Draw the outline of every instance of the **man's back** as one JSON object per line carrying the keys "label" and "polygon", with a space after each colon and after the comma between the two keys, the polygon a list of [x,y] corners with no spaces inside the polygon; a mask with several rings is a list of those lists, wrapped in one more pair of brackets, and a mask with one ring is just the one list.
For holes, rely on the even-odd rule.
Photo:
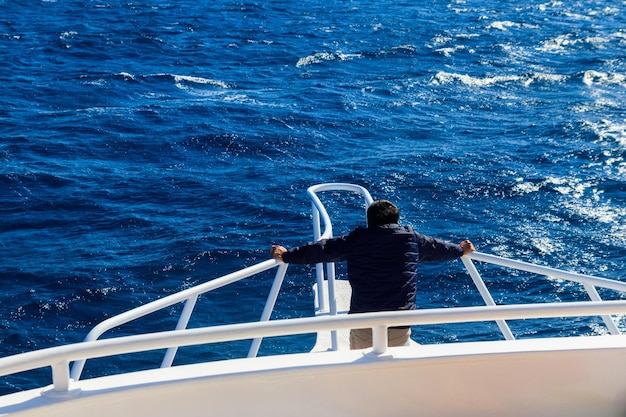
{"label": "man's back", "polygon": [[458,245],[416,233],[410,226],[401,226],[397,224],[386,224],[367,228],[359,227],[346,236],[320,241],[287,251],[282,257],[286,263],[310,263],[347,261],[348,277],[352,287],[352,295],[350,313],[415,309],[416,276],[419,261],[437,261],[457,258],[462,255],[462,249]]}
{"label": "man's back", "polygon": [[347,236],[347,240],[349,251],[346,256],[348,275],[352,288],[351,313],[415,309],[416,278],[419,256],[419,249],[417,237],[412,228],[395,224],[387,225],[357,229]]}

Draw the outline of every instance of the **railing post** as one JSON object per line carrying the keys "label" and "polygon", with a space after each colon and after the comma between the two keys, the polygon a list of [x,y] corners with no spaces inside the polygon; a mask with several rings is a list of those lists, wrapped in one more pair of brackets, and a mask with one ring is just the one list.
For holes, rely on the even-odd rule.
{"label": "railing post", "polygon": [[[621,333],[618,327],[612,317],[608,315],[603,315],[602,318],[610,333],[614,335],[620,335]],[[602,300],[598,293],[596,289],[592,284],[584,283],[583,285],[589,296],[592,301],[602,301]]]}
{"label": "railing post", "polygon": [[[324,264],[320,263],[315,265],[316,271],[316,279],[318,290],[318,307],[320,312],[324,312],[328,310],[328,306],[326,294],[323,284],[324,278],[324,274],[323,265]],[[313,227],[313,237],[314,241],[320,240],[321,234],[320,213],[314,203],[312,203]]]}
{"label": "railing post", "polygon": [[[272,286],[261,317],[260,322],[267,321],[270,319],[273,310],[285,276],[288,264],[282,263],[278,267]],[[263,338],[254,338],[249,350],[248,357],[256,357]]]}
{"label": "railing post", "polygon": [[[466,256],[462,256],[461,259],[483,299],[487,306],[497,306],[491,295],[480,275],[470,258]],[[506,321],[502,320],[496,320],[496,322],[506,340],[513,340],[515,339]]]}
{"label": "railing post", "polygon": [[[335,290],[335,270],[334,263],[330,263],[326,264],[326,271],[324,271],[324,264],[319,262],[316,266],[316,277],[318,289],[318,304],[320,312],[324,312],[328,311],[330,315],[336,315],[337,313]],[[313,222],[313,229],[314,241],[319,240],[322,236],[321,232],[320,215],[319,209],[312,202]],[[338,350],[338,339],[337,330],[330,331],[331,341],[331,350],[335,351]],[[326,230],[332,238],[332,224],[326,224]],[[324,275],[326,276],[328,296],[323,285],[324,279]]]}
{"label": "railing post", "polygon": [[388,345],[388,337],[387,326],[376,326],[372,328],[373,353],[377,355],[382,355],[387,351]]}
{"label": "railing post", "polygon": [[65,360],[52,364],[52,378],[54,390],[55,393],[64,393],[69,391],[70,378],[69,367],[69,362]]}
{"label": "railing post", "polygon": [[[183,310],[176,326],[176,330],[182,330],[186,329],[194,308],[196,304],[198,298],[198,294],[195,294],[186,300]],[[179,347],[170,347],[166,352],[162,361],[161,368],[171,367],[173,361]]]}
{"label": "railing post", "polygon": [[[335,263],[327,263],[327,276],[328,290],[329,310],[329,314],[333,316],[337,315],[337,303],[335,289]],[[336,330],[332,330],[330,333],[331,337],[331,350],[334,351],[338,350],[338,335]]]}

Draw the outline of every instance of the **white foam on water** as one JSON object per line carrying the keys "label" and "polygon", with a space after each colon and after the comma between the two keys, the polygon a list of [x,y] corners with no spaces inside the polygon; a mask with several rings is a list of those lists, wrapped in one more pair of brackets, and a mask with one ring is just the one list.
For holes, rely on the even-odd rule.
{"label": "white foam on water", "polygon": [[583,83],[588,86],[599,85],[597,84],[606,85],[610,85],[615,84],[626,87],[626,74],[610,73],[602,72],[594,70],[586,70],[583,76]]}
{"label": "white foam on water", "polygon": [[527,87],[536,82],[560,82],[565,80],[567,76],[556,74],[543,73],[527,74],[518,75],[514,74],[510,75],[500,75],[480,77],[472,76],[466,74],[452,73],[440,71],[430,81],[430,85],[445,85],[459,82],[465,85],[473,87],[489,87],[503,85],[510,83],[518,83]]}
{"label": "white foam on water", "polygon": [[320,52],[322,53],[317,53],[299,59],[296,64],[298,68],[320,63],[327,61],[344,61],[351,60],[362,56],[359,54],[346,54],[338,52]]}
{"label": "white foam on water", "polygon": [[217,87],[227,89],[232,87],[230,85],[222,81],[210,79],[202,77],[195,76],[173,75],[176,85],[179,88],[184,89],[183,83],[189,83],[198,84],[211,85]]}

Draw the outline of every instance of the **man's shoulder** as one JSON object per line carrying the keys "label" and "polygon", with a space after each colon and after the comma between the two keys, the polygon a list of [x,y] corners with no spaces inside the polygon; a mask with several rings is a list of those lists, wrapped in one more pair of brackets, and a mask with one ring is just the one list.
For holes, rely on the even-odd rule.
{"label": "man's shoulder", "polygon": [[370,233],[370,229],[366,227],[362,226],[358,226],[350,232],[347,236],[347,238],[353,238],[359,236],[361,236],[365,234]]}
{"label": "man's shoulder", "polygon": [[400,233],[405,234],[403,233],[410,234],[414,234],[416,233],[412,226],[407,225],[391,224],[389,225],[385,225],[389,228],[388,229],[392,230],[396,233]]}
{"label": "man's shoulder", "polygon": [[349,234],[354,237],[366,236],[367,235],[372,236],[383,235],[381,236],[387,235],[391,236],[397,234],[416,234],[416,233],[412,226],[395,224],[386,224],[386,225],[370,227],[357,227]]}

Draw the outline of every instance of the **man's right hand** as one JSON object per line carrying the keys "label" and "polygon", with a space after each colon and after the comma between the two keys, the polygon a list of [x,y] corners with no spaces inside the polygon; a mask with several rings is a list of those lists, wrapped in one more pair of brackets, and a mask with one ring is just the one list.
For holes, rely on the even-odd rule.
{"label": "man's right hand", "polygon": [[470,240],[465,240],[459,244],[463,250],[463,256],[467,255],[475,251],[476,250],[473,244]]}

